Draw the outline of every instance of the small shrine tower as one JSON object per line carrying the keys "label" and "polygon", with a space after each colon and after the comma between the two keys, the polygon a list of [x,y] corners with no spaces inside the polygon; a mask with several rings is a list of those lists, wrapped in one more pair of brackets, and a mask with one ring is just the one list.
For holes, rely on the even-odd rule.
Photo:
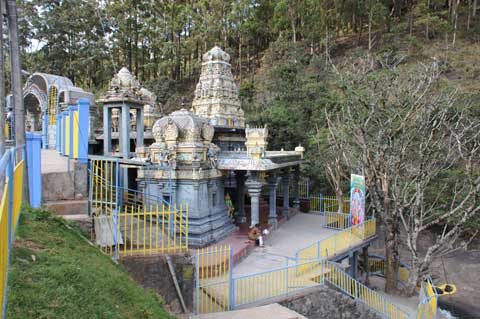
{"label": "small shrine tower", "polygon": [[[149,99],[145,99],[145,97],[142,93],[139,81],[129,72],[127,68],[123,67],[111,80],[107,94],[101,97],[97,102],[103,104],[103,130],[104,156],[118,156],[127,159],[133,157],[130,140],[131,136],[131,126],[136,127],[135,137],[136,147],[139,148],[143,147],[144,141],[144,104],[149,103]],[[112,147],[112,139],[118,138],[119,142],[118,153]],[[112,129],[112,126],[118,126],[118,129]],[[118,124],[114,120],[118,118]]]}

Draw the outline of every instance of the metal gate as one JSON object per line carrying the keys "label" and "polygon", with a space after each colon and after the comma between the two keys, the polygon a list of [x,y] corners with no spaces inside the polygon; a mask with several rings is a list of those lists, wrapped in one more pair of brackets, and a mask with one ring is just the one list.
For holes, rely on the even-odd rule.
{"label": "metal gate", "polygon": [[232,299],[233,299],[231,286],[232,280],[232,257],[233,251],[230,245],[228,246],[214,246],[198,250],[196,258],[196,290],[195,311],[197,314],[202,313],[207,313],[227,311],[231,310]]}
{"label": "metal gate", "polygon": [[150,255],[162,253],[172,253],[188,249],[188,205],[178,205],[165,201],[163,198],[122,187],[122,172],[124,168],[120,159],[91,159],[89,165],[90,178],[89,201],[89,213],[92,218],[93,225],[92,230],[92,237],[97,245],[103,252],[112,256],[116,259],[123,256],[140,255]]}

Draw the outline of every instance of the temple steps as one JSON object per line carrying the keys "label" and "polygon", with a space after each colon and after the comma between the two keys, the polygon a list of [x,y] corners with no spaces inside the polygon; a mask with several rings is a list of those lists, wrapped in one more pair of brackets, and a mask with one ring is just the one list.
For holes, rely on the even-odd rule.
{"label": "temple steps", "polygon": [[88,216],[88,200],[62,200],[58,201],[50,201],[45,203],[45,207],[46,207],[51,211],[57,215],[67,216],[68,215],[72,216],[73,215],[81,215]]}

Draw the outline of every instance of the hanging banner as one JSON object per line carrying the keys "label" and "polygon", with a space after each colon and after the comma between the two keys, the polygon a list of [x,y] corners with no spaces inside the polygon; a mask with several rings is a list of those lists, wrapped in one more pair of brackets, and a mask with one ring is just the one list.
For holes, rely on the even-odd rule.
{"label": "hanging banner", "polygon": [[352,225],[355,225],[363,223],[365,216],[365,180],[364,176],[352,174],[351,177],[350,203],[350,212],[352,223]]}

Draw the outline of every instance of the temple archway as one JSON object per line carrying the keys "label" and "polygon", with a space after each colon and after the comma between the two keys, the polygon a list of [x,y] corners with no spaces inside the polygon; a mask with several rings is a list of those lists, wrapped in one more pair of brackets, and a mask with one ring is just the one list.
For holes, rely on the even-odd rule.
{"label": "temple archway", "polygon": [[43,127],[42,118],[42,113],[43,106],[42,102],[42,97],[34,92],[27,92],[24,96],[25,115],[25,122],[27,130],[37,132],[41,132]]}

